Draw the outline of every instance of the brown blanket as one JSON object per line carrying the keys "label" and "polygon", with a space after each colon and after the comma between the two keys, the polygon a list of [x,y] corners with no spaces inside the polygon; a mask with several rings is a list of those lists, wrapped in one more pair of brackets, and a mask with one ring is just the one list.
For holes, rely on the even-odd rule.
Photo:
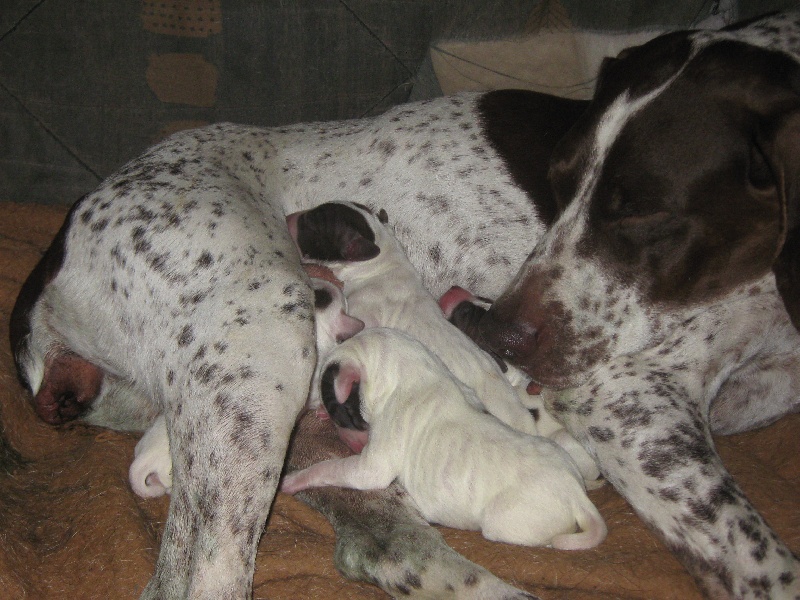
{"label": "brown blanket", "polygon": [[[6,598],[137,598],[153,569],[169,499],[141,500],[129,490],[127,474],[137,436],[78,425],[52,428],[38,421],[15,375],[7,340],[9,315],[19,288],[62,222],[66,209],[0,203],[0,399],[4,439],[0,446],[0,596]],[[608,523],[609,538],[595,550],[571,553],[487,542],[479,533],[443,530],[446,539],[456,550],[510,582],[547,600],[566,599],[690,599],[700,597],[689,577],[613,489],[607,486],[590,494]],[[279,493],[259,550],[254,590],[255,598],[385,598],[378,588],[344,580],[333,567],[333,531],[324,518],[295,499]],[[724,460],[749,497],[791,548],[800,552],[800,415],[793,415],[764,430],[716,440]]]}

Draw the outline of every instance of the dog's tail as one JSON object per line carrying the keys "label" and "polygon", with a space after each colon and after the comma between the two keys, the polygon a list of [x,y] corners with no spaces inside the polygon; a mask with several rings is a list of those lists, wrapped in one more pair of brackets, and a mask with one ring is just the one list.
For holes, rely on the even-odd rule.
{"label": "dog's tail", "polygon": [[600,544],[605,538],[607,534],[607,527],[604,520],[593,504],[587,498],[586,505],[579,509],[576,516],[576,520],[581,531],[576,533],[562,534],[558,535],[553,538],[551,543],[553,548],[565,550],[580,550],[592,548]]}

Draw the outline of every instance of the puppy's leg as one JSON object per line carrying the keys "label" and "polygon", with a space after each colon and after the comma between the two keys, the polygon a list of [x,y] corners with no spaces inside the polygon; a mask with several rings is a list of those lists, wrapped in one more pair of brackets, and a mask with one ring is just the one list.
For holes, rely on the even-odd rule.
{"label": "puppy's leg", "polygon": [[286,493],[293,494],[311,488],[332,486],[363,490],[371,490],[384,489],[395,479],[396,473],[385,463],[372,459],[367,447],[362,454],[318,462],[302,470],[286,475],[280,489]]}
{"label": "puppy's leg", "polygon": [[600,470],[596,462],[572,436],[563,428],[548,436],[555,442],[565,450],[575,462],[583,478],[587,489],[592,490],[597,489],[603,486],[605,482],[601,476]]}
{"label": "puppy's leg", "polygon": [[136,494],[144,498],[158,497],[171,492],[172,484],[172,466],[166,422],[163,416],[159,416],[153,424],[135,446],[135,458],[129,470],[129,479],[131,487]]}
{"label": "puppy's leg", "polygon": [[[404,490],[395,483],[384,490],[364,492],[340,488],[319,488],[301,492],[298,497],[325,515],[333,525],[336,535],[335,566],[346,578],[374,583],[393,597],[473,599],[486,598],[513,600],[535,599],[535,597],[504,583],[485,569],[467,560],[447,545],[439,532],[422,519],[413,507]],[[311,410],[300,421],[290,450],[289,469],[302,469],[317,461],[351,454],[347,448],[338,438],[332,422],[319,420]]]}
{"label": "puppy's leg", "polygon": [[800,591],[800,564],[749,502],[724,467],[715,450],[705,418],[706,410],[691,399],[701,397],[698,381],[689,380],[692,374],[675,370],[652,370],[654,362],[643,358],[639,367],[613,363],[599,370],[580,388],[559,392],[544,391],[546,404],[558,415],[572,435],[598,460],[605,476],[680,559],[707,595],[714,598],[795,598]]}

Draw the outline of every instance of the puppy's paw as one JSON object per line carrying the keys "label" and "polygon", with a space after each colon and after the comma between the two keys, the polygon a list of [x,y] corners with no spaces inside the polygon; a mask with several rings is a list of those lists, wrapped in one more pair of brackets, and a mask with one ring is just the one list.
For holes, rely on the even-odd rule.
{"label": "puppy's paw", "polygon": [[280,486],[280,491],[292,495],[309,488],[309,486],[304,475],[304,470],[301,470],[285,475]]}
{"label": "puppy's paw", "polygon": [[137,444],[134,452],[135,458],[129,470],[129,479],[131,487],[136,494],[144,498],[152,498],[171,493],[172,481],[172,463],[169,448],[169,442],[164,417],[160,415]]}

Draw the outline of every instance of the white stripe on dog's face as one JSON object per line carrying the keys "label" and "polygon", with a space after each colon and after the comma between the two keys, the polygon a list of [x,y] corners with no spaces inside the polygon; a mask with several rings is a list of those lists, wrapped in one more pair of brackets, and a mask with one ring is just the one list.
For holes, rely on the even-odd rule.
{"label": "white stripe on dog's face", "polygon": [[[673,81],[674,77],[645,95],[631,99],[627,91],[615,99],[597,121],[576,193],[558,220],[534,250],[507,291],[498,301],[483,326],[496,347],[512,351],[499,353],[519,365],[536,380],[553,387],[568,387],[574,383],[573,374],[584,372],[594,364],[615,353],[636,350],[651,334],[651,321],[635,289],[620,286],[598,262],[580,254],[581,243],[588,235],[590,208],[606,159],[627,123]],[[517,342],[524,349],[529,340],[545,350],[530,357],[513,351]],[[495,337],[505,321],[516,322],[516,331],[504,337]],[[628,347],[622,348],[618,340],[624,340]],[[535,281],[536,291],[530,288]]]}
{"label": "white stripe on dog's face", "polygon": [[576,206],[576,210],[585,213],[592,194],[602,171],[604,163],[611,149],[618,139],[623,129],[640,111],[657,97],[664,92],[680,74],[682,70],[681,70],[655,89],[640,97],[631,98],[628,91],[617,97],[604,113],[595,130],[593,149],[591,153],[591,166],[586,173],[575,199],[571,204]]}

